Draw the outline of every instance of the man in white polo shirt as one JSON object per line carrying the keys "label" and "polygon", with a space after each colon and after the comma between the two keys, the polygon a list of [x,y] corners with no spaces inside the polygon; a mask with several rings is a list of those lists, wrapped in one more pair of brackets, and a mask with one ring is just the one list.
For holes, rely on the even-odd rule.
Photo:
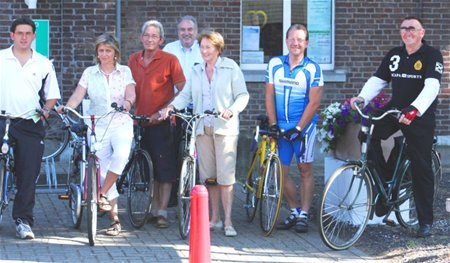
{"label": "man in white polo shirt", "polygon": [[[17,18],[10,27],[10,37],[14,44],[6,49],[0,50],[0,111],[10,115],[19,117],[12,120],[9,130],[9,138],[15,142],[14,152],[15,162],[15,173],[17,192],[15,196],[12,214],[16,224],[16,233],[19,238],[26,239],[33,239],[34,235],[31,229],[34,222],[33,210],[35,202],[35,182],[39,173],[44,149],[44,140],[45,130],[40,116],[36,114],[36,109],[42,109],[44,117],[48,117],[48,112],[60,97],[60,93],[55,71],[51,62],[46,58],[31,48],[32,43],[36,36],[36,24],[29,18]],[[5,127],[5,119],[0,117],[0,136],[4,137]]]}

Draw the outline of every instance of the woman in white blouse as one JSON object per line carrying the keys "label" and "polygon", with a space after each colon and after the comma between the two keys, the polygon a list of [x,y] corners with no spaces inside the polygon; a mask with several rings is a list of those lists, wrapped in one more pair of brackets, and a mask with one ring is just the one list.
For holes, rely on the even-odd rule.
{"label": "woman in white blouse", "polygon": [[[76,109],[87,94],[90,100],[89,114],[102,115],[110,111],[113,102],[123,106],[124,110],[129,112],[135,101],[135,82],[128,66],[118,64],[120,57],[119,44],[115,38],[109,34],[103,34],[96,38],[95,47],[95,57],[94,59],[97,64],[85,69],[76,89],[65,106]],[[122,172],[129,158],[133,136],[133,121],[127,114],[116,112],[98,121],[96,125],[97,140],[102,143],[102,147],[96,153],[99,158],[101,174],[101,190],[99,204],[99,208],[106,212],[110,211],[112,222],[111,227],[107,229],[106,234],[114,236],[118,235],[121,231],[121,227],[118,215],[117,199],[119,195],[116,188],[115,183],[118,177]],[[63,111],[61,107],[58,111]]]}

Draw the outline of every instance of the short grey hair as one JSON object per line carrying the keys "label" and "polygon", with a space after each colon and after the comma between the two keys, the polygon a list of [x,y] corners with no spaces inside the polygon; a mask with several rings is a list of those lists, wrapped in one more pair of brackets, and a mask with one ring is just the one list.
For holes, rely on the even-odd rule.
{"label": "short grey hair", "polygon": [[163,26],[159,21],[155,20],[149,20],[144,23],[142,27],[141,35],[143,35],[149,26],[152,26],[159,29],[160,33],[160,37],[163,38],[164,38],[164,30]]}
{"label": "short grey hair", "polygon": [[178,23],[178,27],[179,25],[182,21],[189,20],[187,21],[192,21],[196,29],[198,29],[198,26],[196,18],[190,15],[186,15],[182,17],[181,18]]}

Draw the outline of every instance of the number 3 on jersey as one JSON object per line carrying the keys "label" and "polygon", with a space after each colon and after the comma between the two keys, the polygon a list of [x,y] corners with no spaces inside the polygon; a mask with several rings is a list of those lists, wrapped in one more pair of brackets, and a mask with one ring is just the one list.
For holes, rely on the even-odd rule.
{"label": "number 3 on jersey", "polygon": [[400,60],[400,56],[399,55],[396,55],[392,56],[390,60],[391,61],[391,65],[390,63],[389,68],[391,71],[392,72],[396,71],[398,69]]}

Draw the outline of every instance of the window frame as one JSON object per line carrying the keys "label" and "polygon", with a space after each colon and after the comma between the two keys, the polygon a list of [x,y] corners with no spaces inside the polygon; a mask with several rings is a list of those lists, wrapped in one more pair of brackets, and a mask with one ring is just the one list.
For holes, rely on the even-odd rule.
{"label": "window frame", "polygon": [[[322,70],[335,70],[335,0],[331,0],[331,59],[331,63],[324,64],[320,64]],[[279,41],[283,41],[283,54],[278,55],[288,54],[288,50],[285,42],[286,36],[286,32],[291,24],[291,7],[292,3],[291,0],[283,0],[283,38]],[[267,63],[257,64],[246,64],[242,63],[243,49],[242,51],[243,43],[243,5],[241,0],[241,16],[240,25],[241,31],[240,55],[241,61],[240,65],[241,69],[246,70],[267,70]],[[310,1],[316,1],[314,0],[308,0],[308,5]]]}

